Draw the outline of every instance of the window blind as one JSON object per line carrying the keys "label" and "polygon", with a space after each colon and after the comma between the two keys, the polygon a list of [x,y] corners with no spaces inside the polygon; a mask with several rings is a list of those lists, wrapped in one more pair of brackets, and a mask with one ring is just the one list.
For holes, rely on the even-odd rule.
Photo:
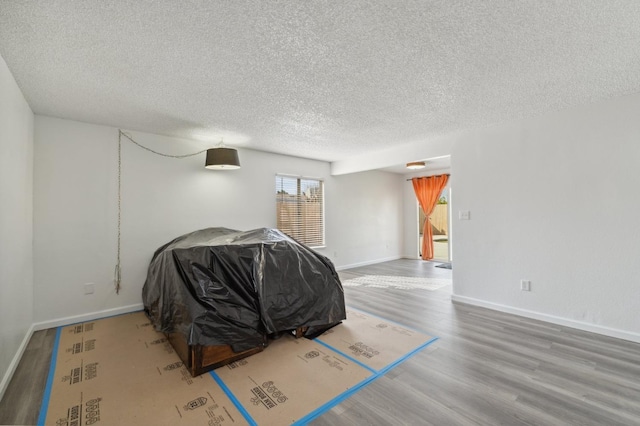
{"label": "window blind", "polygon": [[317,179],[276,175],[276,192],[277,228],[299,242],[312,247],[324,246],[324,194],[323,181]]}

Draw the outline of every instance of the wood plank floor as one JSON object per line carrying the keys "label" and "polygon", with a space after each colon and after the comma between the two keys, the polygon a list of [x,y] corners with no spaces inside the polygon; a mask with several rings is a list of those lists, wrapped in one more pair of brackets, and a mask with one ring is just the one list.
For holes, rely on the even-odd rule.
{"label": "wood plank floor", "polygon": [[[390,289],[344,286],[348,305],[438,336],[439,340],[315,420],[314,425],[640,425],[640,344],[620,340],[489,310],[451,302],[450,285],[435,291]],[[0,424],[34,424],[37,419],[55,332],[48,330],[35,333],[0,406]],[[339,272],[343,281],[363,275],[423,276],[438,278],[449,278],[452,271],[434,267],[437,263],[403,259]]]}

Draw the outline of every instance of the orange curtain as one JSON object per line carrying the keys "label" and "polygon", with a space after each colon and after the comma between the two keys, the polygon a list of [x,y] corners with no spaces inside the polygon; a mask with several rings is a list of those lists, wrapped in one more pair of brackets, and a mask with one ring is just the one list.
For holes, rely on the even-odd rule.
{"label": "orange curtain", "polygon": [[429,260],[433,258],[433,236],[429,217],[432,213],[442,191],[445,187],[448,181],[449,175],[438,175],[440,176],[421,177],[412,179],[413,188],[420,205],[426,216],[423,230],[422,251],[422,260]]}

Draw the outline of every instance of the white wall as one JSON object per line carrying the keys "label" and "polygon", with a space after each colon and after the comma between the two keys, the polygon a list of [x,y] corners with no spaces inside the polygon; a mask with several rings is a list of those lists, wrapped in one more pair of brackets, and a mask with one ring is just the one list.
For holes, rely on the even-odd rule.
{"label": "white wall", "polygon": [[0,380],[0,399],[30,335],[30,328],[33,322],[33,142],[33,114],[6,65],[4,59],[0,56]]}
{"label": "white wall", "polygon": [[[391,173],[368,172],[332,178],[329,163],[239,149],[241,170],[213,171],[204,169],[204,154],[181,160],[154,155],[122,139],[122,233],[121,248],[123,287],[119,295],[114,294],[113,273],[116,260],[117,222],[117,129],[36,115],[35,126],[35,203],[34,207],[35,301],[36,321],[49,324],[54,320],[105,311],[133,309],[141,302],[141,291],[152,254],[159,246],[184,233],[211,226],[221,226],[242,230],[275,226],[275,173],[285,173],[325,179],[326,248],[319,251],[333,259],[337,267],[400,257],[402,249],[402,177]],[[130,131],[137,142],[163,153],[184,154],[207,148],[207,144]],[[84,295],[84,283],[95,283],[94,295]]]}
{"label": "white wall", "polygon": [[403,200],[402,187],[404,180],[402,175],[376,171],[371,171],[331,177],[326,181],[332,183],[328,191],[332,197],[327,202],[327,240],[330,244],[324,254],[331,258],[339,269],[359,266],[402,257],[403,237]]}
{"label": "white wall", "polygon": [[451,134],[432,138],[428,140],[422,138],[400,145],[391,145],[388,149],[377,151],[369,151],[363,150],[362,154],[336,161],[331,164],[331,171],[333,175],[339,175],[355,173],[375,169],[380,169],[417,160],[438,158],[451,155],[452,145],[456,134]]}
{"label": "white wall", "polygon": [[[454,219],[458,210],[470,210],[470,221],[453,220],[454,262],[454,299],[633,340],[640,341],[640,222],[637,217],[640,210],[640,118],[640,94],[518,123],[470,133],[459,137],[453,145],[452,176]],[[520,279],[532,280],[532,292],[519,291]]]}

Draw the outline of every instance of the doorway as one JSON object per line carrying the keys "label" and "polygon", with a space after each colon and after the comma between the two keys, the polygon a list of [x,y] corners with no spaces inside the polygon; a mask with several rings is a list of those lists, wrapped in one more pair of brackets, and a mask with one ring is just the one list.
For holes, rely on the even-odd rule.
{"label": "doorway", "polygon": [[450,188],[447,186],[441,193],[437,203],[432,214],[427,218],[423,210],[418,203],[419,214],[418,217],[418,234],[419,232],[418,246],[419,256],[421,256],[422,231],[426,220],[430,220],[433,235],[434,257],[432,260],[448,262],[451,260],[450,239],[450,213],[449,209],[450,201]]}

